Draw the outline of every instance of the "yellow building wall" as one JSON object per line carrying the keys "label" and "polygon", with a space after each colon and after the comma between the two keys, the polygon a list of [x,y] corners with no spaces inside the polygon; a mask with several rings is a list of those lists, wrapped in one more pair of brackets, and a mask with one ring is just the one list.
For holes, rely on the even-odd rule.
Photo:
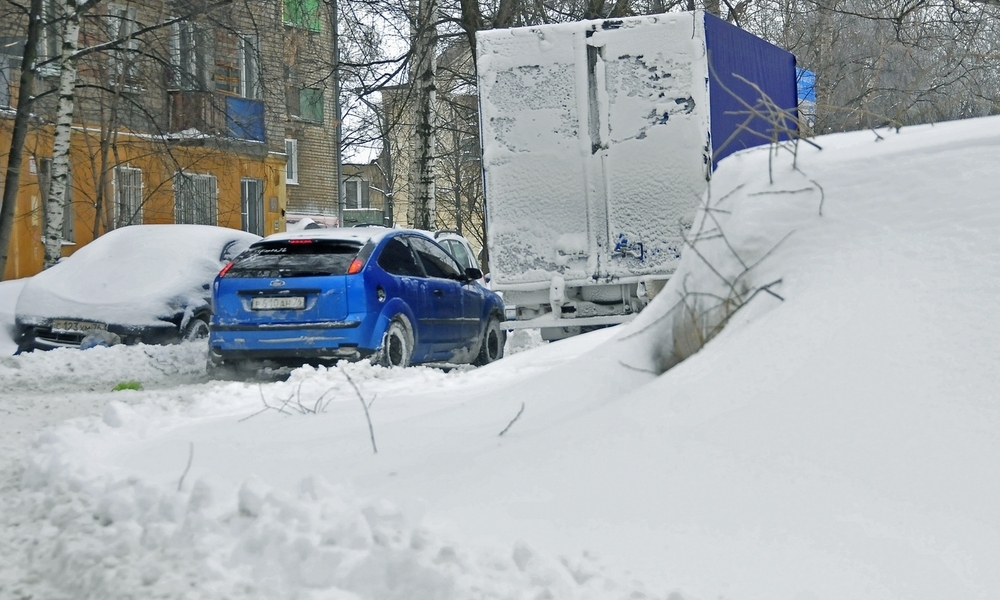
{"label": "yellow building wall", "polygon": [[[264,235],[285,230],[284,211],[286,205],[284,156],[268,154],[265,158],[248,156],[226,149],[192,146],[167,147],[155,138],[119,133],[114,150],[107,158],[107,163],[142,169],[143,191],[142,223],[174,223],[173,174],[180,169],[190,173],[216,175],[218,191],[218,226],[242,229],[242,182],[244,178],[262,179],[264,194]],[[44,200],[39,184],[39,168],[42,159],[52,158],[52,134],[48,129],[29,132],[20,178],[17,204],[4,280],[34,275],[42,270],[44,254],[43,231]],[[94,239],[95,221],[98,235],[105,232],[105,223],[113,223],[113,172],[108,170],[101,210],[105,218],[98,219],[99,176],[101,165],[99,146],[100,134],[96,131],[75,130],[72,138],[71,155],[72,191],[72,217],[74,221],[74,242],[63,244],[63,256],[68,256]],[[6,166],[6,152],[10,146],[12,120],[4,119],[0,126],[0,149],[3,153],[2,164]]]}

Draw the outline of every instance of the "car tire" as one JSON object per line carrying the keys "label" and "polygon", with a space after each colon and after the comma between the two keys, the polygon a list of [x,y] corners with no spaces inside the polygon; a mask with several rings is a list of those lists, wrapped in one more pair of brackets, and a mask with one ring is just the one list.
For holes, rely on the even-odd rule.
{"label": "car tire", "polygon": [[209,324],[202,316],[191,318],[181,333],[181,337],[183,341],[194,341],[207,338],[209,334]]}
{"label": "car tire", "polygon": [[499,316],[495,315],[491,315],[484,332],[480,347],[480,351],[473,364],[477,366],[482,366],[500,360],[503,356],[504,348],[506,340],[506,331],[501,328]]}
{"label": "car tire", "polygon": [[382,345],[376,353],[374,363],[386,367],[406,367],[410,365],[414,348],[414,339],[410,328],[404,317],[397,317],[390,322],[383,337]]}

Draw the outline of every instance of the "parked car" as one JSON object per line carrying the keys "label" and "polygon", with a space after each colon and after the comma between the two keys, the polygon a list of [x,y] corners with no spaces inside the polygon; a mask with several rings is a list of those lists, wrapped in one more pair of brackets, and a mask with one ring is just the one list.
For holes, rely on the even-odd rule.
{"label": "parked car", "polygon": [[457,259],[460,265],[466,268],[480,268],[470,243],[467,238],[457,232],[449,231],[438,231],[434,233],[434,238],[437,242]]}
{"label": "parked car", "polygon": [[200,225],[134,225],[111,231],[27,281],[19,295],[15,310],[19,352],[64,347],[76,348],[99,344],[165,343],[207,336],[211,304],[211,283],[221,267],[261,238],[256,235],[228,228]]}
{"label": "parked car", "polygon": [[370,359],[384,366],[399,366],[429,362],[486,364],[502,358],[506,333],[499,327],[503,319],[503,304],[495,294],[475,282],[483,276],[477,268],[465,268],[429,236],[419,231],[371,227],[315,230],[273,235],[253,245],[223,270],[214,282],[214,307],[209,344],[210,369],[254,365],[297,366],[307,362]]}

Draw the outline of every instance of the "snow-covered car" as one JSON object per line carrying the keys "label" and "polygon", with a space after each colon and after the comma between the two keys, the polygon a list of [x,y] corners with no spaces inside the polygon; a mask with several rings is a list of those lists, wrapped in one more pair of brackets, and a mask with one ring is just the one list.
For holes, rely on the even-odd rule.
{"label": "snow-covered car", "polygon": [[223,266],[261,237],[221,226],[179,225],[134,225],[111,231],[29,280],[20,293],[15,310],[19,352],[62,347],[76,348],[119,343],[166,343],[208,336],[208,319],[212,313],[210,284]]}

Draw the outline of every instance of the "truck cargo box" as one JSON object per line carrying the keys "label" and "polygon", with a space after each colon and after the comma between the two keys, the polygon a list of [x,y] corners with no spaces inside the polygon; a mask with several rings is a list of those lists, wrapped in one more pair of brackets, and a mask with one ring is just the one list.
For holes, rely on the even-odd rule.
{"label": "truck cargo box", "polygon": [[758,105],[762,92],[791,116],[785,126],[793,129],[796,101],[794,56],[703,11],[629,18],[485,31],[477,34],[480,111],[491,276],[494,287],[529,308],[520,318],[532,318],[554,311],[553,319],[632,314],[645,304],[641,282],[666,280],[674,270],[683,248],[682,228],[689,226],[716,163],[731,152],[786,137],[770,121],[748,118],[746,105]]}

